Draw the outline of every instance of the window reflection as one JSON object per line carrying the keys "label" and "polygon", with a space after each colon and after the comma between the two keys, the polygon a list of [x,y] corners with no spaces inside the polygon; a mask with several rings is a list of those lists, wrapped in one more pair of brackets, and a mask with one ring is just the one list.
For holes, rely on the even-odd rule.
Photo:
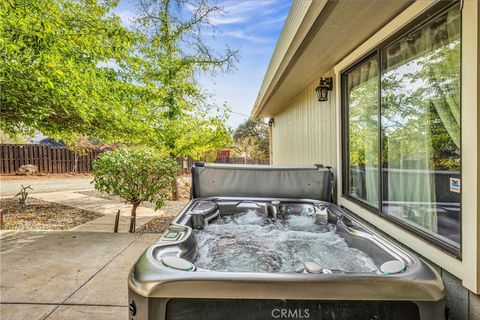
{"label": "window reflection", "polygon": [[348,130],[349,152],[349,191],[350,195],[359,199],[370,205],[378,208],[379,201],[378,190],[378,147],[378,72],[377,57],[373,57],[350,71],[346,76],[347,98],[347,107],[349,126]]}
{"label": "window reflection", "polygon": [[[399,39],[385,47],[379,48],[380,59],[375,55],[343,74],[347,148],[346,167],[346,194],[378,209],[382,213],[395,218],[454,247],[459,248],[460,240],[461,144],[460,115],[461,111],[460,94],[460,55],[461,51],[460,16],[458,6],[453,6],[427,21],[422,22]],[[379,69],[377,61],[382,63]],[[379,209],[380,193],[382,197]]]}
{"label": "window reflection", "polygon": [[457,179],[460,184],[460,17],[457,7],[440,16],[397,41],[383,51],[382,81],[381,79],[383,147],[382,151],[383,183],[383,200],[384,212],[401,219],[429,233],[439,235],[455,243],[459,244],[460,226],[460,188],[451,187]]}

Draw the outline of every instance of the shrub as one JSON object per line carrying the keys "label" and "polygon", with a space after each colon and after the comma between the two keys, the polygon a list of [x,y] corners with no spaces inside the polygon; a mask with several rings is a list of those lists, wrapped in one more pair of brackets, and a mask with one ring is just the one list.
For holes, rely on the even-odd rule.
{"label": "shrub", "polygon": [[172,180],[175,179],[177,172],[177,165],[175,161],[169,157],[160,155],[149,149],[136,147],[132,148],[123,148],[103,153],[94,161],[93,166],[94,185],[97,190],[112,195],[118,196],[122,198],[128,203],[132,204],[131,217],[129,232],[135,232],[136,212],[137,208],[142,202],[147,201],[153,203],[156,209],[162,208],[165,200],[171,193]]}

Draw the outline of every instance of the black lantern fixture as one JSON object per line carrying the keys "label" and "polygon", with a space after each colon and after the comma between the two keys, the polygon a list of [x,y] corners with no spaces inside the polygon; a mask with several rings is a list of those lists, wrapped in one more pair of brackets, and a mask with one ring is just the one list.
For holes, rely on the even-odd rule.
{"label": "black lantern fixture", "polygon": [[269,127],[272,127],[274,123],[274,118],[273,117],[269,119],[268,124]]}
{"label": "black lantern fixture", "polygon": [[320,79],[319,85],[318,85],[315,90],[317,95],[318,101],[327,101],[328,99],[328,91],[332,91],[333,85],[333,81],[332,77],[328,77],[324,79],[322,76]]}

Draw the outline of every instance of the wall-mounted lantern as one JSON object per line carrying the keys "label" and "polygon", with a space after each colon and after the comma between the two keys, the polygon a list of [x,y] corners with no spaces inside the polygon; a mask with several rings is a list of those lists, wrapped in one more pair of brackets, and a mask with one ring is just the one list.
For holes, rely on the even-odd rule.
{"label": "wall-mounted lantern", "polygon": [[333,87],[333,81],[332,77],[328,77],[324,79],[322,76],[320,79],[319,85],[318,85],[315,90],[317,95],[318,101],[327,101],[328,99],[328,91],[332,91]]}
{"label": "wall-mounted lantern", "polygon": [[274,123],[274,118],[273,117],[269,119],[268,124],[269,127],[272,127]]}

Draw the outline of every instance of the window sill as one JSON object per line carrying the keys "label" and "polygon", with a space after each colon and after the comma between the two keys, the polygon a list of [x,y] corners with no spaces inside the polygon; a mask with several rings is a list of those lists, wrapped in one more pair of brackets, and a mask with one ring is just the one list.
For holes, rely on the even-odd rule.
{"label": "window sill", "polygon": [[396,217],[381,213],[378,209],[371,206],[359,200],[354,197],[347,195],[342,195],[342,197],[362,207],[366,210],[370,211],[371,214],[374,214],[380,218],[388,221],[389,222],[393,223],[409,232],[414,236],[418,237],[436,247],[446,252],[454,257],[459,260],[462,260],[461,248],[457,247],[446,242],[444,242],[429,233],[415,227]]}
{"label": "window sill", "polygon": [[356,215],[363,219],[402,244],[446,270],[459,278],[462,278],[462,262],[459,256],[458,248],[453,252],[440,246],[429,241],[419,232],[413,228],[404,224],[399,224],[397,219],[373,212],[367,208],[367,206],[360,201],[344,195],[340,195],[338,200],[338,204],[353,212]]}

